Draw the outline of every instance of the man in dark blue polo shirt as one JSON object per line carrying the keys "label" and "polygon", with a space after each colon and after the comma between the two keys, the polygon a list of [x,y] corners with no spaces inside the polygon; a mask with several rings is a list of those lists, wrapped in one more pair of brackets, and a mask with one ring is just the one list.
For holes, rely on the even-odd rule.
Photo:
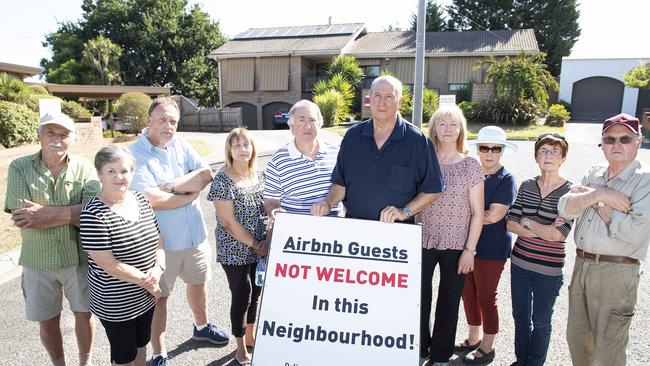
{"label": "man in dark blue polo shirt", "polygon": [[444,184],[432,143],[419,129],[403,119],[398,114],[402,93],[402,83],[392,76],[382,76],[373,81],[370,92],[370,103],[372,118],[349,129],[343,139],[331,180],[332,185],[326,199],[312,206],[312,214],[319,216],[328,214],[332,207],[342,201],[346,208],[347,217],[393,222],[398,221],[413,222],[413,215],[419,212],[434,201],[444,189]]}

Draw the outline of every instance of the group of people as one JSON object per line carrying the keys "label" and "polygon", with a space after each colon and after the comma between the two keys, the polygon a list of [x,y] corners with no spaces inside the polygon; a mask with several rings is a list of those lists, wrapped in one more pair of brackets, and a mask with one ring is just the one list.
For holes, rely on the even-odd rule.
{"label": "group of people", "polygon": [[[469,364],[487,364],[495,359],[494,341],[499,329],[497,287],[506,263],[510,257],[512,307],[515,329],[515,365],[544,365],[550,339],[553,308],[563,282],[565,240],[574,225],[577,257],[569,293],[570,311],[567,337],[574,365],[625,364],[627,336],[636,301],[640,262],[647,255],[650,227],[650,172],[635,158],[641,143],[639,120],[623,113],[604,122],[601,145],[609,166],[592,168],[578,185],[562,177],[558,171],[567,158],[569,146],[562,134],[541,134],[534,145],[534,158],[541,173],[517,186],[514,177],[502,164],[501,157],[518,149],[498,126],[483,127],[476,140],[468,141],[467,122],[458,106],[439,107],[430,120],[428,136],[398,115],[403,85],[393,76],[376,77],[370,89],[371,119],[349,128],[339,147],[317,138],[324,120],[318,106],[303,99],[290,108],[288,125],[294,138],[273,154],[264,171],[258,170],[255,138],[244,128],[233,129],[225,142],[225,165],[215,176],[189,144],[175,134],[180,110],[171,98],[155,99],[149,111],[148,126],[129,150],[115,144],[103,148],[96,154],[94,166],[68,153],[76,132],[73,121],[63,115],[45,115],[39,127],[40,152],[14,161],[9,168],[6,207],[22,234],[23,289],[28,319],[39,322],[42,341],[54,365],[65,365],[60,325],[63,294],[74,313],[80,365],[91,365],[95,329],[90,313],[101,321],[111,346],[111,362],[116,365],[146,365],[146,344],[153,346],[152,366],[170,365],[165,342],[167,302],[178,276],[187,284],[187,302],[194,316],[193,339],[228,344],[231,335],[208,321],[206,282],[210,275],[209,239],[197,196],[207,185],[216,216],[216,259],[225,272],[231,294],[230,322],[237,346],[234,359],[241,365],[250,365],[261,288],[255,282],[255,265],[267,255],[276,212],[409,223],[422,225],[422,274],[420,328],[420,355],[427,365],[445,365],[456,352]],[[461,298],[470,330],[465,341],[455,342]],[[432,328],[433,274],[437,265],[440,273]]]}

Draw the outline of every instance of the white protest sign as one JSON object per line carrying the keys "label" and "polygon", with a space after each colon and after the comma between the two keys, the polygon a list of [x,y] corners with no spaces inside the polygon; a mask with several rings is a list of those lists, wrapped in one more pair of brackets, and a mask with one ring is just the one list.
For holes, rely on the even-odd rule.
{"label": "white protest sign", "polygon": [[46,114],[59,115],[61,112],[61,100],[57,98],[46,99],[39,99],[39,117],[42,118]]}
{"label": "white protest sign", "polygon": [[456,103],[456,95],[452,94],[450,95],[440,95],[439,98],[439,106],[441,107],[447,105],[455,105]]}
{"label": "white protest sign", "polygon": [[280,213],[276,216],[256,335],[253,366],[409,365],[416,365],[419,360],[419,337],[421,262],[421,226],[406,224],[390,224],[373,221]]}

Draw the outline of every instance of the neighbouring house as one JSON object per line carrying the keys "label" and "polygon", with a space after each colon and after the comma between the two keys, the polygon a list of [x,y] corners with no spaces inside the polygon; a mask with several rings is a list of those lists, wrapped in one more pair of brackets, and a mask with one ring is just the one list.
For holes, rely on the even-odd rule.
{"label": "neighbouring house", "polygon": [[650,108],[650,89],[625,88],[623,77],[625,73],[636,66],[650,62],[650,58],[596,58],[590,59],[569,57],[562,60],[559,96],[560,100],[571,103],[572,120],[592,120],[603,121],[607,118],[617,114],[623,112],[642,118],[643,108]]}
{"label": "neighbouring house", "polygon": [[40,76],[43,70],[39,67],[34,67],[15,64],[0,62],[0,73],[4,72],[17,78],[22,81],[27,78],[35,76]]}
{"label": "neighbouring house", "polygon": [[[220,47],[212,51],[209,56],[219,63],[220,106],[242,108],[244,122],[249,129],[273,129],[273,118],[276,113],[285,112],[300,99],[311,99],[313,86],[318,80],[323,79],[326,66],[338,55],[353,55],[366,76],[360,88],[368,88],[370,84],[384,69],[388,70],[410,88],[414,82],[415,46],[415,32],[367,32],[365,24],[361,23],[339,24],[250,29],[237,35]],[[425,39],[425,68],[424,79],[425,87],[436,90],[442,94],[451,94],[473,82],[473,99],[482,100],[491,94],[491,86],[484,81],[484,69],[474,67],[478,61],[491,57],[513,56],[525,52],[538,53],[539,49],[532,29],[514,30],[455,32],[427,32]]]}

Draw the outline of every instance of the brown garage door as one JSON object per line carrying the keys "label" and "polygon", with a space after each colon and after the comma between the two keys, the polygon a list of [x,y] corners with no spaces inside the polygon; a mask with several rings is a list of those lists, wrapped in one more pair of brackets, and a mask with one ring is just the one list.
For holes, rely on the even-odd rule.
{"label": "brown garage door", "polygon": [[575,82],[573,86],[571,105],[572,115],[572,119],[577,120],[595,120],[602,121],[607,118],[617,114],[621,112],[624,88],[623,82],[609,77],[591,77]]}
{"label": "brown garage door", "polygon": [[257,130],[257,107],[252,104],[244,102],[236,102],[228,105],[226,107],[238,108],[242,108],[242,121],[248,130]]}

